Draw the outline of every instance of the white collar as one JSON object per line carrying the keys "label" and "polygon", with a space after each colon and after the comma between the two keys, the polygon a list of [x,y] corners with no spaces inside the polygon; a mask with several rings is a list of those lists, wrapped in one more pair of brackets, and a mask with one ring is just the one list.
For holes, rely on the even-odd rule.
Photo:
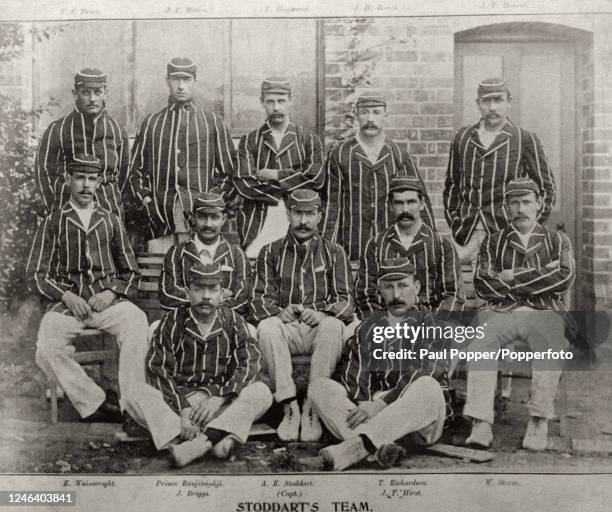
{"label": "white collar", "polygon": [[196,234],[193,239],[195,245],[197,250],[198,256],[205,249],[210,255],[213,260],[221,241],[221,235],[218,236],[216,241],[212,244],[208,245],[203,243]]}

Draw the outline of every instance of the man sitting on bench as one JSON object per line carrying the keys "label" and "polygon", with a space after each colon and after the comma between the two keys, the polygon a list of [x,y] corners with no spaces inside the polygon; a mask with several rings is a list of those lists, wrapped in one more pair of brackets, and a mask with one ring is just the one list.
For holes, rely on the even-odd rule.
{"label": "man sitting on bench", "polygon": [[252,423],[267,411],[273,400],[268,387],[257,379],[260,369],[260,353],[255,342],[248,333],[245,321],[236,313],[222,304],[222,273],[218,266],[199,262],[190,268],[187,275],[189,303],[180,306],[164,317],[154,334],[146,361],[148,385],[143,386],[125,406],[134,419],[150,430],[156,449],[170,449],[177,466],[181,467],[204,455],[211,449],[214,456],[224,459],[229,457],[235,442],[246,442]]}
{"label": "man sitting on bench", "polygon": [[352,321],[354,305],[351,295],[352,280],[346,254],[340,246],[321,237],[316,231],[321,218],[321,200],[317,193],[308,189],[298,189],[291,193],[286,202],[290,227],[286,236],[262,248],[257,259],[257,271],[251,304],[253,317],[259,322],[258,339],[268,371],[274,385],[274,399],[284,405],[284,417],[277,430],[278,437],[285,441],[297,440],[301,427],[301,440],[306,441],[317,441],[322,433],[321,425],[308,400],[304,402],[301,414],[296,397],[296,387],[292,377],[291,354],[311,354],[310,380],[331,375],[342,353],[344,323]]}
{"label": "man sitting on bench", "polygon": [[[324,449],[320,453],[324,469],[343,470],[371,456],[383,467],[398,466],[405,454],[405,449],[395,442],[411,433],[410,440],[421,445],[433,444],[440,438],[447,418],[453,417],[448,390],[446,361],[442,359],[429,359],[422,356],[422,350],[440,354],[450,343],[433,335],[415,339],[394,334],[382,336],[384,332],[404,324],[427,327],[444,326],[434,320],[432,313],[418,310],[415,305],[421,284],[415,278],[415,268],[407,257],[383,261],[378,270],[379,292],[385,303],[385,309],[372,312],[357,328],[349,341],[343,359],[336,372],[337,380],[322,378],[310,383],[309,394],[312,406],[331,433],[344,442]],[[404,353],[411,349],[416,355],[414,359],[389,357]]]}
{"label": "man sitting on bench", "polygon": [[225,201],[221,195],[213,192],[200,193],[194,198],[192,212],[189,222],[192,232],[191,239],[173,246],[164,257],[160,290],[160,305],[163,310],[172,311],[180,305],[189,303],[187,277],[189,269],[198,262],[213,263],[219,266],[222,272],[222,296],[223,304],[243,316],[248,312],[247,303],[250,291],[250,270],[245,254],[238,246],[230,244],[221,233],[223,226],[227,220],[225,209]]}
{"label": "man sitting on bench", "polygon": [[[564,295],[572,285],[575,276],[574,261],[570,240],[564,232],[552,230],[538,223],[537,218],[544,204],[541,190],[531,178],[519,178],[506,184],[505,206],[511,223],[501,231],[487,236],[481,245],[475,277],[475,285],[477,294],[488,301],[487,310],[479,313],[476,325],[485,326],[484,339],[475,339],[467,349],[474,352],[495,352],[518,339],[524,340],[532,351],[545,352],[551,349],[555,352],[567,349],[569,344],[565,337],[564,306]],[[545,450],[548,442],[548,420],[554,417],[554,402],[561,373],[562,360],[546,359],[533,359],[530,400],[527,404],[530,416],[522,447],[533,450]],[[494,398],[497,379],[498,359],[487,359],[470,363],[468,367],[467,394],[464,415],[473,418],[472,431],[465,444],[487,449],[492,441],[492,426],[494,415]]]}
{"label": "man sitting on bench", "polygon": [[102,165],[94,156],[76,155],[76,159],[68,163],[66,181],[71,193],[70,200],[46,218],[38,228],[27,265],[27,275],[30,289],[41,297],[47,308],[40,325],[37,342],[36,362],[49,379],[62,388],[82,418],[92,421],[122,421],[119,409],[74,359],[74,348],[70,342],[86,327],[98,329],[109,333],[115,337],[120,348],[119,369],[119,388],[124,402],[136,386],[145,382],[144,362],[148,346],[146,314],[127,299],[136,293],[139,282],[139,269],[122,223],[117,215],[100,207],[94,200],[96,191],[100,185]]}

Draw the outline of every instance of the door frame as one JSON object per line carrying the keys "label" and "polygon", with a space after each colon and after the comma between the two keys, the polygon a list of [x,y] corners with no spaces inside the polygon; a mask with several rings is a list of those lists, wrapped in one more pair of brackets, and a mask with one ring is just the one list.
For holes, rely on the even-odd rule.
{"label": "door frame", "polygon": [[[587,48],[592,48],[592,34],[586,31],[562,25],[538,22],[506,22],[504,23],[488,24],[457,32],[454,36],[454,50],[458,44],[469,43],[506,43],[510,44],[529,43],[559,43],[570,44],[573,50],[575,66],[574,103],[574,127],[573,131],[575,135],[574,168],[574,180],[568,180],[568,186],[573,185],[575,192],[573,199],[577,213],[574,220],[574,238],[572,242],[575,257],[577,282],[584,277],[582,249],[583,235],[583,195],[582,168],[584,140],[584,125],[582,87],[580,82],[581,72],[584,68],[584,53]],[[455,83],[454,96],[455,106],[462,103],[461,91],[459,87],[461,77],[456,65],[454,73]],[[582,302],[581,294],[577,294],[577,287],[573,286],[571,297],[571,302],[573,309],[578,309],[577,301]],[[455,116],[459,115],[456,109]]]}

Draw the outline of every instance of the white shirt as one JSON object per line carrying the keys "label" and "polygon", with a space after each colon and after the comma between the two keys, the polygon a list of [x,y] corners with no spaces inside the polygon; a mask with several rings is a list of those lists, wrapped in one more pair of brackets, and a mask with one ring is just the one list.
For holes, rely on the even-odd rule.
{"label": "white shirt", "polygon": [[497,136],[501,132],[501,128],[495,131],[487,131],[484,126],[484,122],[482,120],[478,129],[479,138],[481,142],[484,147],[488,149],[493,142]]}
{"label": "white shirt", "polygon": [[397,225],[393,225],[399,238],[400,242],[404,248],[408,249],[411,245],[414,239],[415,235],[405,235],[401,233],[397,227]]}
{"label": "white shirt", "polygon": [[87,231],[88,230],[94,209],[94,202],[89,203],[87,207],[84,208],[74,202],[70,199],[70,203],[76,212],[81,222]]}
{"label": "white shirt", "polygon": [[357,134],[356,138],[367,157],[369,161],[374,165],[377,161],[383,146],[385,144],[385,140],[383,137],[380,142],[374,146],[369,146],[365,144],[359,136],[359,134]]}
{"label": "white shirt", "polygon": [[527,248],[529,243],[530,238],[533,232],[534,226],[530,231],[524,234],[523,234],[519,231],[515,229],[524,247]]}
{"label": "white shirt", "polygon": [[193,240],[200,258],[204,263],[212,263],[214,259],[216,252],[221,240],[219,235],[216,240],[213,244],[208,245],[203,243],[196,235]]}

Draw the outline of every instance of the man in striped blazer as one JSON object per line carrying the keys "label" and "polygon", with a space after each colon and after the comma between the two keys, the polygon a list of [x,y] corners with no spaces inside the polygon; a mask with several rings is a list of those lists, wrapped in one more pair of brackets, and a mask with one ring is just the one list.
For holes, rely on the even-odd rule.
{"label": "man in striped blazer", "polygon": [[232,310],[223,305],[222,271],[216,264],[198,262],[187,271],[189,303],[183,304],[167,315],[156,330],[146,360],[147,381],[126,405],[131,415],[150,431],[157,450],[169,448],[178,467],[183,466],[211,451],[213,455],[222,459],[228,458],[236,441],[246,443],[252,423],[267,411],[273,401],[269,387],[259,380],[260,354],[254,339],[250,337],[244,320]]}
{"label": "man in striped blazer", "polygon": [[291,191],[302,188],[317,190],[323,186],[325,175],[322,146],[319,137],[290,121],[289,112],[291,105],[291,88],[287,79],[272,77],[264,80],[261,87],[261,103],[265,111],[267,119],[263,126],[243,137],[239,143],[238,160],[234,182],[237,191],[243,198],[243,208],[238,211],[238,228],[242,246],[250,257],[255,258],[263,246],[283,236],[288,227],[284,200]]}
{"label": "man in striped blazer", "polygon": [[[340,244],[347,251],[350,261],[357,261],[361,259],[367,241],[388,227],[392,223],[387,206],[387,199],[391,177],[395,175],[407,175],[421,180],[416,164],[411,155],[405,151],[387,137],[384,131],[387,112],[385,99],[381,96],[361,95],[356,102],[356,112],[360,130],[353,136],[337,144],[330,152],[327,159],[327,181],[324,191],[324,203],[322,227],[325,237]],[[435,229],[429,197],[425,191],[424,196],[426,206],[422,213],[425,223]],[[422,190],[427,191],[423,185]]]}
{"label": "man in striped blazer", "polygon": [[75,74],[73,94],[75,101],[75,109],[67,115],[51,123],[41,138],[35,161],[36,184],[46,209],[47,213],[61,209],[70,199],[70,187],[66,182],[67,164],[75,160],[77,153],[95,157],[100,161],[102,166],[101,181],[96,193],[96,200],[101,207],[116,214],[123,220],[124,212],[122,201],[122,192],[128,179],[130,152],[126,130],[113,120],[106,109],[107,89],[107,76],[97,68],[85,68]]}
{"label": "man in striped blazer", "polygon": [[[349,341],[334,380],[324,377],[310,383],[309,396],[313,407],[331,433],[343,442],[320,451],[324,469],[342,470],[371,456],[384,467],[391,467],[400,463],[406,452],[396,441],[408,435],[417,444],[433,444],[440,438],[447,419],[453,417],[447,379],[448,365],[444,359],[429,359],[421,353],[440,353],[448,347],[449,341],[437,335],[414,337],[398,335],[395,328],[410,325],[424,328],[439,328],[444,325],[436,321],[430,312],[420,311],[415,307],[420,285],[415,275],[415,269],[408,257],[383,261],[378,272],[380,294],[385,302],[384,309],[375,311],[359,326]],[[405,355],[410,349],[413,353],[413,359]]]}
{"label": "man in striped blazer", "polygon": [[194,197],[192,213],[189,222],[193,232],[191,239],[174,246],[169,250],[164,259],[160,281],[160,303],[162,310],[171,311],[183,304],[189,303],[187,275],[191,266],[199,262],[219,264],[222,274],[223,304],[243,316],[248,314],[247,303],[251,289],[250,266],[243,251],[238,247],[228,242],[221,232],[227,218],[225,201],[221,195],[213,192],[203,192]]}
{"label": "man in striped blazer", "polygon": [[167,65],[167,82],[170,93],[167,107],[146,117],[138,130],[134,144],[130,178],[131,193],[142,205],[148,221],[149,252],[165,253],[175,241],[174,233],[181,241],[187,238],[188,228],[185,217],[192,209],[194,197],[199,193],[214,189],[228,199],[231,193],[230,179],[233,172],[233,159],[234,151],[231,137],[220,116],[204,111],[193,102],[196,74],[196,64],[189,58],[173,58]]}
{"label": "man in striped blazer", "polygon": [[251,302],[252,316],[258,324],[258,338],[263,357],[275,388],[274,399],[284,405],[284,417],[276,432],[281,440],[296,440],[299,433],[303,441],[316,441],[321,435],[321,425],[308,400],[304,402],[301,414],[296,398],[296,387],[292,377],[291,354],[311,354],[310,382],[317,378],[330,376],[340,357],[343,343],[343,326],[352,320],[354,307],[351,295],[352,279],[346,255],[340,246],[321,237],[316,230],[321,218],[321,202],[318,193],[307,189],[299,189],[289,195],[287,204],[290,227],[286,236],[264,247],[258,256],[256,277]]}
{"label": "man in striped blazer", "polygon": [[67,164],[65,181],[71,192],[70,200],[60,209],[54,210],[38,228],[27,265],[27,276],[30,289],[42,298],[47,307],[39,328],[37,341],[36,362],[48,378],[61,386],[81,417],[96,420],[119,419],[118,410],[114,412],[103,390],[97,386],[73,358],[74,351],[70,341],[85,327],[96,328],[112,334],[120,347],[119,382],[122,400],[127,399],[137,386],[144,383],[144,361],[148,346],[147,335],[148,324],[145,313],[128,300],[137,290],[140,274],[122,222],[117,215],[103,208],[93,200],[102,181],[103,163],[90,155],[76,155],[77,159]]}
{"label": "man in striped blazer", "polygon": [[404,176],[398,176],[391,179],[388,202],[394,224],[367,241],[365,248],[364,255],[360,262],[358,277],[355,287],[357,307],[361,318],[365,318],[374,311],[385,309],[384,303],[379,293],[378,276],[381,263],[385,260],[398,257],[409,258],[415,268],[416,278],[421,285],[417,301],[418,305],[432,310],[461,311],[465,300],[465,295],[460,263],[452,242],[432,229],[421,220],[421,213],[425,207],[424,194],[420,180]]}
{"label": "man in striped blazer", "polygon": [[479,84],[476,102],[482,116],[481,120],[474,125],[462,127],[452,138],[447,174],[443,196],[446,219],[452,231],[461,260],[476,262],[480,244],[485,236],[505,228],[510,222],[503,206],[507,183],[512,179],[527,176],[536,182],[542,192],[543,206],[537,219],[543,224],[549,216],[555,200],[555,181],[541,143],[536,135],[516,125],[508,118],[512,97],[504,80],[500,78],[485,79]]}
{"label": "man in striped blazer", "polygon": [[[506,186],[506,209],[510,224],[502,230],[487,236],[480,249],[475,279],[477,294],[488,302],[487,309],[479,313],[476,324],[485,327],[485,337],[472,342],[468,349],[473,352],[495,352],[518,339],[524,340],[532,351],[560,353],[568,348],[569,344],[565,336],[564,307],[564,294],[570,289],[575,277],[575,265],[570,240],[562,231],[553,231],[536,222],[544,205],[544,193],[536,182],[527,177],[510,181]],[[551,359],[533,359],[532,364],[531,395],[527,405],[530,417],[522,447],[534,450],[546,450],[548,438],[548,420],[554,417],[554,403],[563,361]],[[487,448],[491,445],[494,399],[497,376],[498,360],[492,359],[468,364],[467,399],[463,414],[474,419],[471,435],[466,443]]]}

